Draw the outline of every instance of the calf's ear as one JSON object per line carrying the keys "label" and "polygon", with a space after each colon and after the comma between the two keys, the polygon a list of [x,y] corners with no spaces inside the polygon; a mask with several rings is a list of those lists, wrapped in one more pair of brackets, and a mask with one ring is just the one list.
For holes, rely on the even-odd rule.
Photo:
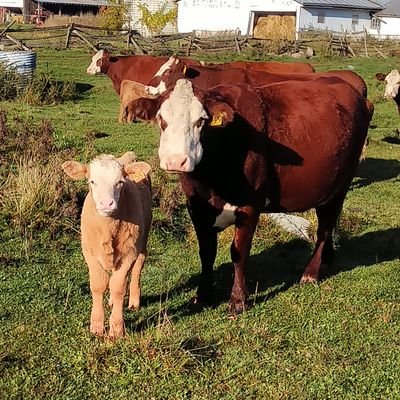
{"label": "calf's ear", "polygon": [[233,121],[234,117],[234,111],[227,103],[221,102],[212,102],[208,107],[208,111],[211,117],[211,121],[209,123],[210,126],[217,127],[224,127]]}
{"label": "calf's ear", "polygon": [[128,115],[132,115],[136,119],[138,119],[146,121],[150,121],[155,119],[158,109],[158,103],[156,99],[146,98],[140,98],[134,100],[130,102],[126,108]]}
{"label": "calf's ear", "polygon": [[376,79],[380,81],[384,81],[386,77],[386,74],[380,73],[376,73],[375,75]]}
{"label": "calf's ear", "polygon": [[148,163],[144,162],[131,162],[131,163],[124,165],[124,170],[127,175],[129,179],[135,182],[139,182],[144,179],[147,178],[151,170],[151,166]]}
{"label": "calf's ear", "polygon": [[130,163],[135,161],[136,157],[134,152],[130,151],[129,151],[125,153],[120,157],[118,158],[118,162],[123,166]]}
{"label": "calf's ear", "polygon": [[67,161],[62,164],[62,168],[66,175],[75,180],[80,180],[84,179],[88,177],[88,166],[80,163],[76,161]]}

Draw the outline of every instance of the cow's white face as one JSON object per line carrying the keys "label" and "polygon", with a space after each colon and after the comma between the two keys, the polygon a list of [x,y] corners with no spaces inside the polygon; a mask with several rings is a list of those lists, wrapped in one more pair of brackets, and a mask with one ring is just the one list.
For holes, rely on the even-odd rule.
{"label": "cow's white face", "polygon": [[152,80],[155,78],[159,78],[161,79],[158,85],[156,86],[146,86],[146,92],[151,95],[159,95],[163,93],[167,90],[165,82],[162,79],[163,75],[174,65],[178,64],[180,61],[179,59],[173,56],[171,56],[159,69],[153,77]]}
{"label": "cow's white face", "polygon": [[395,98],[397,95],[399,91],[400,79],[400,74],[398,70],[394,69],[386,76],[385,80],[386,84],[384,96],[387,98]]}
{"label": "cow's white face", "polygon": [[191,172],[200,161],[203,153],[203,149],[200,140],[200,133],[205,121],[208,117],[207,113],[202,104],[194,94],[191,82],[185,79],[179,79],[176,84],[168,99],[163,102],[157,114],[157,119],[161,130],[161,134],[159,150],[160,165],[165,171],[182,172]]}
{"label": "cow's white face", "polygon": [[101,67],[98,65],[97,64],[98,61],[102,59],[104,54],[104,50],[100,50],[92,57],[92,61],[91,63],[87,69],[87,73],[91,75],[100,74],[101,72]]}
{"label": "cow's white face", "polygon": [[122,166],[115,157],[106,155],[104,155],[95,159],[90,163],[88,180],[94,202],[98,213],[102,216],[110,216],[116,212],[118,208],[118,204],[122,188],[126,181]]}

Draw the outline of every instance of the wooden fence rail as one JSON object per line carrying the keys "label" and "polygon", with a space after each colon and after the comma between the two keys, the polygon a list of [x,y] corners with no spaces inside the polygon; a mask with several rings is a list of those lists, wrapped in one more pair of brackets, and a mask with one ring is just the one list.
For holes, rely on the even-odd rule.
{"label": "wooden fence rail", "polygon": [[362,56],[367,57],[372,56],[387,57],[400,55],[400,36],[395,40],[379,40],[368,35],[366,31],[349,33],[321,31],[305,31],[300,33],[297,40],[283,40],[255,39],[251,36],[243,35],[238,32],[223,32],[208,36],[194,32],[148,37],[141,36],[136,30],[128,29],[110,30],[106,31],[102,28],[73,23],[67,25],[41,28],[31,27],[13,29],[13,22],[0,30],[0,49],[32,49],[45,47],[52,48],[88,48],[94,51],[104,48],[119,52],[123,50],[130,53],[167,55],[173,53],[178,55],[193,56],[202,56],[227,52],[244,54],[249,53],[256,56],[268,54],[302,56],[308,47],[312,48],[316,54],[349,56],[350,57]]}

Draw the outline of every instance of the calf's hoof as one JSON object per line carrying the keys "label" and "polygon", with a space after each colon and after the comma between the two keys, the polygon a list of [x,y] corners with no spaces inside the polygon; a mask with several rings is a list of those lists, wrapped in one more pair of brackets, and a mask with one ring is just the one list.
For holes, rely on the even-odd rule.
{"label": "calf's hoof", "polygon": [[122,338],[124,336],[125,332],[123,324],[121,324],[117,323],[119,324],[110,324],[109,334],[108,337],[113,340],[114,339]]}
{"label": "calf's hoof", "polygon": [[104,324],[102,323],[96,323],[92,322],[90,326],[90,332],[95,335],[98,336],[103,336],[104,334]]}

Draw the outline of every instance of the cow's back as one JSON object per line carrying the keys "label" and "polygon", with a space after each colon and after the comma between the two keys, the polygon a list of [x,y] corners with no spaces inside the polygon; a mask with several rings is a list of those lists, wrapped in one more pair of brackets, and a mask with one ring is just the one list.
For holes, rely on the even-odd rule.
{"label": "cow's back", "polygon": [[370,115],[365,99],[361,96],[349,85],[338,78],[322,78],[305,83],[292,81],[269,85],[259,89],[266,105],[268,145],[267,159],[273,162],[276,176],[271,178],[279,180],[279,191],[274,190],[270,194],[287,211],[299,211],[308,209],[324,203],[341,191],[346,190],[354,174],[368,130]]}
{"label": "cow's back", "polygon": [[316,71],[311,64],[307,63],[300,63],[296,62],[292,63],[286,63],[270,61],[266,62],[242,61],[233,61],[228,63],[218,64],[210,64],[213,66],[220,68],[240,68],[255,71],[259,71],[275,73],[312,73]]}

